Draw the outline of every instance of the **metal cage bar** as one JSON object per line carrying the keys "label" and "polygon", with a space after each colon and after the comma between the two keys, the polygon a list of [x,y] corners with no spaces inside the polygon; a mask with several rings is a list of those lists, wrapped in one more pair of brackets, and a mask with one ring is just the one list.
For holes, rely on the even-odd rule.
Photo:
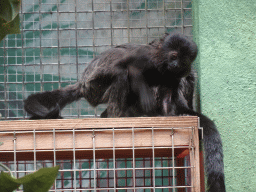
{"label": "metal cage bar", "polygon": [[66,119],[60,120],[43,120],[38,123],[38,121],[4,121],[0,122],[0,139],[2,143],[0,146],[0,162],[10,168],[13,175],[20,177],[30,173],[42,167],[48,167],[60,165],[59,175],[50,191],[117,191],[121,190],[128,191],[146,190],[153,191],[166,190],[174,192],[193,191],[198,192],[200,183],[198,154],[199,147],[198,134],[198,117],[185,117],[121,118],[105,119],[86,119],[79,121],[77,119],[71,120]]}
{"label": "metal cage bar", "polygon": [[[47,0],[43,1],[39,0],[23,0],[20,13],[21,21],[21,34],[7,36],[0,45],[0,60],[2,61],[0,69],[0,112],[3,119],[23,119],[28,117],[23,108],[23,100],[33,93],[43,91],[56,89],[74,83],[80,78],[83,71],[89,62],[97,55],[109,48],[116,45],[126,43],[133,43],[146,44],[159,37],[165,32],[180,32],[188,35],[192,35],[192,8],[191,1],[185,0],[158,0],[154,1],[142,0],[138,1],[132,0],[111,0],[107,1],[95,0],[71,0],[55,1]],[[84,99],[77,103],[70,104],[62,110],[62,114],[65,118],[82,117],[94,117],[96,112],[96,116],[105,109],[104,105],[99,106],[95,111]]]}

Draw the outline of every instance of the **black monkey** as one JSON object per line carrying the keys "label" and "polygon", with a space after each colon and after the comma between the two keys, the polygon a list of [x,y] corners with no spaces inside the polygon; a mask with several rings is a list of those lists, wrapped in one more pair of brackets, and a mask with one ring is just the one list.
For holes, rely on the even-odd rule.
{"label": "black monkey", "polygon": [[[109,103],[108,111],[113,111],[109,113],[108,117],[130,116],[129,113],[124,115],[125,108],[116,109],[120,106],[116,105],[117,97],[122,105],[129,108],[133,105],[140,105],[138,113],[139,116],[145,113],[148,114],[156,115],[155,104],[152,92],[149,87],[155,86],[161,84],[167,85],[170,89],[175,85],[174,80],[178,82],[180,78],[190,73],[192,61],[195,59],[197,52],[196,44],[180,34],[171,35],[165,34],[163,38],[158,41],[154,41],[148,45],[144,45],[126,44],[117,46],[104,52],[89,63],[88,67],[84,71],[82,79],[75,84],[56,90],[30,95],[24,102],[24,107],[27,112],[32,115],[31,119],[60,118],[59,111],[67,104],[84,97],[92,106],[96,106],[102,103]],[[112,94],[117,91],[119,94]]]}
{"label": "black monkey", "polygon": [[185,36],[177,34],[173,35],[166,34],[163,38],[148,45],[138,45],[128,44],[117,46],[103,53],[91,62],[84,72],[82,80],[77,83],[58,90],[30,95],[25,102],[25,108],[27,112],[31,114],[33,119],[52,118],[60,118],[59,112],[66,104],[84,97],[91,105],[96,106],[102,103],[108,103],[107,109],[103,112],[102,117],[141,116],[172,115],[196,115],[200,117],[200,124],[204,129],[204,144],[206,164],[206,170],[208,178],[208,191],[212,192],[215,191],[225,192],[222,147],[220,136],[214,123],[207,117],[197,112],[193,111],[192,104],[194,84],[194,74],[191,70],[191,65],[197,54],[197,45],[192,41],[188,40]]}
{"label": "black monkey", "polygon": [[[113,88],[109,98],[111,101],[108,107],[101,116],[106,117],[111,117],[117,115],[116,111],[121,111],[120,116],[140,116],[144,115],[149,116],[161,115],[165,116],[182,115],[192,115],[200,117],[200,126],[204,128],[203,137],[207,178],[208,192],[223,192],[225,191],[222,143],[219,133],[213,121],[202,114],[194,111],[192,104],[194,88],[195,74],[191,69],[191,65],[197,54],[197,49],[195,44],[184,37],[179,35],[173,35],[165,37],[165,41],[169,43],[161,51],[168,54],[161,55],[163,63],[160,64],[160,59],[156,64],[150,56],[145,48],[141,49],[129,56],[123,58],[119,60],[117,66],[122,66],[127,70],[128,78],[121,76],[122,80],[117,80],[114,85],[118,88]],[[136,97],[129,98],[130,94],[135,94]]]}
{"label": "black monkey", "polygon": [[[197,53],[195,44],[187,39],[179,35],[177,36],[170,36],[165,39],[170,44],[166,47],[162,46],[168,54],[163,55],[166,59],[164,60],[169,66],[157,63],[154,65],[153,59],[146,55],[147,51],[148,50],[138,51],[132,55],[119,60],[117,66],[121,66],[126,68],[128,72],[128,81],[122,77],[123,81],[116,81],[115,85],[119,89],[111,89],[113,91],[109,97],[112,101],[102,115],[104,117],[111,117],[117,115],[115,111],[122,111],[121,116],[137,116],[148,115],[146,116],[165,115],[169,116],[178,115],[192,115],[200,117],[200,126],[204,128],[204,140],[205,160],[207,177],[208,191],[213,192],[217,191],[221,192],[225,192],[223,155],[221,138],[214,122],[202,114],[194,111],[192,104],[194,88],[195,75],[193,71],[191,71],[191,65]],[[129,99],[129,85],[130,87],[130,92],[137,94],[139,96]],[[135,102],[131,102],[133,98]]]}
{"label": "black monkey", "polygon": [[[192,109],[192,103],[194,84],[194,74],[191,70],[191,65],[197,54],[197,47],[195,43],[184,36],[178,34],[166,36],[163,42],[154,42],[148,46],[142,46],[138,48],[133,52],[129,52],[126,56],[114,62],[115,70],[115,74],[121,74],[116,76],[114,83],[110,85],[110,89],[105,94],[108,99],[108,108],[102,113],[101,117],[132,116],[138,116],[175,115],[176,112],[175,104],[167,105],[167,103],[176,103],[170,99],[173,98],[179,98],[173,95],[178,95],[178,87],[183,86],[181,90],[185,92],[185,97],[182,103],[184,103]],[[165,101],[163,103],[163,97]]]}

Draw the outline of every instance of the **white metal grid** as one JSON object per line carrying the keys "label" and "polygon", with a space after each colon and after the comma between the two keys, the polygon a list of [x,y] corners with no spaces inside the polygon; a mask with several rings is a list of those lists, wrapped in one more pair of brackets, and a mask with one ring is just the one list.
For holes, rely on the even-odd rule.
{"label": "white metal grid", "polygon": [[[0,110],[1,116],[5,119],[17,119],[28,117],[23,108],[23,100],[29,95],[33,93],[47,90],[51,90],[71,84],[81,78],[81,74],[87,65],[94,57],[112,46],[129,42],[142,44],[146,44],[154,39],[158,38],[165,32],[180,32],[188,35],[192,35],[192,19],[191,0],[79,0],[23,0],[20,13],[21,23],[21,34],[15,35],[9,35],[0,43]],[[95,110],[83,100],[68,106],[62,111],[62,115],[66,118],[75,117],[89,117],[94,116]],[[98,107],[98,114],[102,111],[104,106]]]}
{"label": "white metal grid", "polygon": [[[0,132],[1,145],[0,146],[0,161],[5,165],[11,169],[12,174],[16,177],[21,177],[43,167],[49,167],[60,165],[60,170],[54,185],[50,191],[140,191],[155,191],[188,192],[194,190],[193,179],[195,179],[192,173],[195,168],[195,148],[199,149],[194,143],[198,139],[196,127],[144,127],[89,128],[85,128],[61,129],[52,129],[45,124],[47,128],[40,130],[36,129],[26,130],[18,126],[16,131],[5,129]],[[189,153],[185,158],[180,156],[188,149]],[[15,125],[9,122],[10,128]],[[177,140],[181,136],[181,141]]]}

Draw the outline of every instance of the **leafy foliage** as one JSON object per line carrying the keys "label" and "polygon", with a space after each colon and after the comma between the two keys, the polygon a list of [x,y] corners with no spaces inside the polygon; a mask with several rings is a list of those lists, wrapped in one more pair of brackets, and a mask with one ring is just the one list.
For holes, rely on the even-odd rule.
{"label": "leafy foliage", "polygon": [[0,37],[0,41],[8,34],[13,34],[20,33],[20,27],[19,29],[20,21],[19,14],[19,10],[21,2],[21,0],[1,0],[0,3],[0,8],[1,6],[0,13],[0,32],[1,30]]}
{"label": "leafy foliage", "polygon": [[21,185],[23,185],[24,192],[47,192],[51,187],[54,181],[57,176],[59,168],[59,166],[55,166],[57,167],[49,168],[43,168],[31,174],[30,174],[18,179],[16,179],[12,177],[8,174],[3,172],[1,172],[0,177],[0,191],[3,192],[8,192],[12,191],[16,189]]}

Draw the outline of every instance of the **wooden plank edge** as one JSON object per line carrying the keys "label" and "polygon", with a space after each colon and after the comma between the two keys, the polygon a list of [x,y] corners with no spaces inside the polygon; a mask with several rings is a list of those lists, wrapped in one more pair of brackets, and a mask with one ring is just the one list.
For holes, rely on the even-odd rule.
{"label": "wooden plank edge", "polygon": [[90,128],[118,128],[137,127],[135,128],[143,127],[143,128],[147,127],[151,128],[152,127],[193,127],[191,126],[198,127],[198,116],[170,116],[168,117],[137,117],[115,118],[96,118],[74,119],[65,119],[43,120],[24,120],[4,121],[0,121],[0,131],[28,130],[39,130],[60,129],[69,129]]}

